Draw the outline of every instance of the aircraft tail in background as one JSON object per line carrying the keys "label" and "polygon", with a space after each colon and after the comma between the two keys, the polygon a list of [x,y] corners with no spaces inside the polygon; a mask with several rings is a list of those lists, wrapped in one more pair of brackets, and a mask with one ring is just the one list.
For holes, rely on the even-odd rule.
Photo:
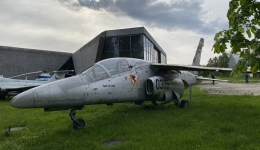
{"label": "aircraft tail in background", "polygon": [[205,39],[201,38],[198,45],[194,58],[192,62],[192,66],[200,66],[200,62],[201,56],[202,48],[204,45],[204,40]]}

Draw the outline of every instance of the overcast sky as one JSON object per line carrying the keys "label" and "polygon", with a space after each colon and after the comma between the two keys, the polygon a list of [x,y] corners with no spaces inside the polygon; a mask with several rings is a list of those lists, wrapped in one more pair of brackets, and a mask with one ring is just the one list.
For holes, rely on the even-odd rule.
{"label": "overcast sky", "polygon": [[41,1],[29,0],[0,0],[0,45],[5,46],[68,52],[73,53],[100,33],[106,30],[140,27],[145,27],[148,31],[167,54],[168,63],[181,64],[191,64],[196,49],[200,38],[204,38],[204,45],[200,63],[206,65],[209,58],[216,56],[211,50],[214,42],[214,35],[219,31],[228,28],[228,22],[226,15],[228,8],[229,0],[45,0]]}

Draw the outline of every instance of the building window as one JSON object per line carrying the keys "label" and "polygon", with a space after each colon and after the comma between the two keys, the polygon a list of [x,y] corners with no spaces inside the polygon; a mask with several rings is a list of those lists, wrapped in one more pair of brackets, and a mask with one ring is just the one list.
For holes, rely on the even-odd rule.
{"label": "building window", "polygon": [[123,37],[119,37],[119,51],[130,51],[130,36],[125,36]]}
{"label": "building window", "polygon": [[2,68],[2,63],[0,63],[0,71]]}
{"label": "building window", "polygon": [[120,51],[119,54],[120,57],[128,57],[128,59],[131,55],[130,56],[130,51]]}
{"label": "building window", "polygon": [[126,36],[122,37],[119,37],[119,57],[131,57],[130,48],[130,36]]}
{"label": "building window", "polygon": [[144,59],[144,48],[143,37],[145,36],[141,35],[133,35],[135,36],[131,36],[131,50],[132,58],[135,58]]}
{"label": "building window", "polygon": [[158,53],[154,48],[154,62],[156,63],[160,62],[158,60]]}
{"label": "building window", "polygon": [[144,53],[145,57],[144,60],[150,61],[154,62],[154,47],[152,42],[145,36],[144,37],[144,41],[143,39],[144,43]]}
{"label": "building window", "polygon": [[166,56],[165,55],[161,53],[161,63],[167,64],[166,63]]}
{"label": "building window", "polygon": [[127,36],[111,37],[107,37],[106,40],[102,57],[102,59],[104,59],[116,57],[126,57],[142,59],[154,62],[159,62],[159,55],[157,51],[153,49],[155,48],[154,47],[153,43],[144,35],[142,34],[138,34],[136,35]]}
{"label": "building window", "polygon": [[119,57],[118,41],[118,38],[116,37],[108,37],[110,38],[106,38],[105,48],[104,49],[102,59],[112,58],[117,57]]}

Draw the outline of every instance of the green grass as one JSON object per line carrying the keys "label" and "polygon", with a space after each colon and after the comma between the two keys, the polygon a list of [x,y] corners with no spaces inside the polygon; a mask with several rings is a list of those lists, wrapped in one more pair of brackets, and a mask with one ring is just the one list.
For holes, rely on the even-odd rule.
{"label": "green grass", "polygon": [[[260,149],[260,104],[259,97],[246,95],[236,96],[209,95],[194,86],[192,101],[188,109],[181,109],[173,105],[173,103],[161,106],[155,110],[149,102],[141,106],[137,106],[131,103],[115,104],[113,106],[99,105],[86,106],[83,110],[77,111],[77,117],[85,118],[86,124],[86,128],[76,131],[72,129],[72,123],[68,115],[70,111],[61,111],[45,113],[42,109],[20,109],[12,108],[9,104],[9,100],[0,100],[0,116],[1,120],[0,125],[0,149],[6,150],[15,149],[31,150],[40,149],[44,150],[49,149],[141,149],[158,149],[162,150],[175,149],[244,149]],[[10,126],[25,126],[25,130],[11,132],[9,136],[5,136],[5,131]],[[123,141],[123,143],[116,145],[107,147],[103,146],[103,143],[111,140]],[[189,95],[187,91],[184,98],[188,99]]]}

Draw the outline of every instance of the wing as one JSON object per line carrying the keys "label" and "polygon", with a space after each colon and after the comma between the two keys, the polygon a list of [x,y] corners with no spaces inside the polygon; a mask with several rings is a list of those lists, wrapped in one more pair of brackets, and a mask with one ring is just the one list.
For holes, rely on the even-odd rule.
{"label": "wing", "polygon": [[228,82],[230,80],[225,80],[215,79],[209,78],[205,78],[201,76],[199,76],[195,77],[199,80],[203,80],[216,81],[224,82]]}
{"label": "wing", "polygon": [[25,91],[32,88],[37,87],[35,86],[27,86],[25,87],[6,87],[2,89],[0,87],[0,95],[1,93],[5,95],[7,94],[10,95],[16,95]]}
{"label": "wing", "polygon": [[165,64],[151,63],[151,67],[152,66],[159,69],[166,70],[173,70],[178,71],[182,70],[191,71],[210,71],[227,72],[232,72],[232,68],[224,68],[210,67],[194,66],[186,65],[170,64]]}
{"label": "wing", "polygon": [[9,87],[11,86],[7,87],[2,87],[2,90],[4,90],[8,92],[13,91],[17,91],[22,92],[35,87],[39,85],[35,85],[33,86],[22,86],[18,87],[20,86],[15,87],[13,86]]}

